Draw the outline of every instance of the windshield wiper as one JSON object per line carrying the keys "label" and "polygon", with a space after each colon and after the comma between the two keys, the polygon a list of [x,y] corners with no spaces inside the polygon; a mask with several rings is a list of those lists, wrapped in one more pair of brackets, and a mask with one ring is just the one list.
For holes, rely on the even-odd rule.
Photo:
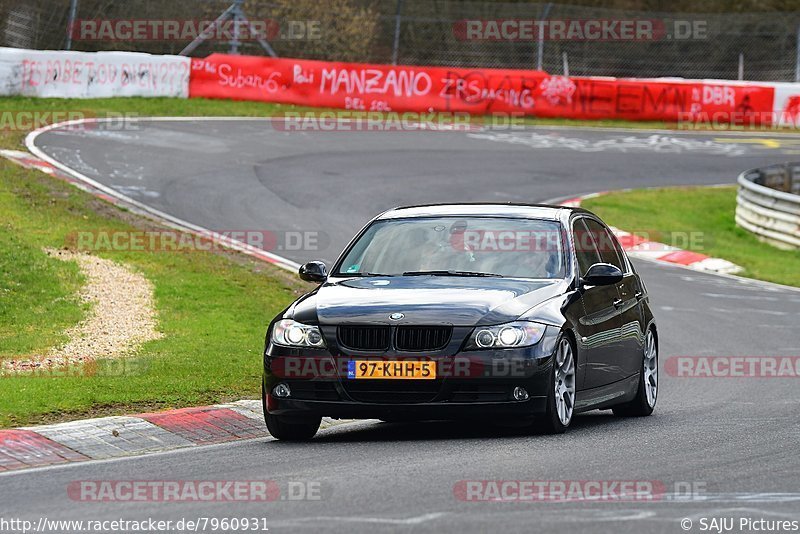
{"label": "windshield wiper", "polygon": [[357,272],[349,273],[341,273],[342,276],[357,277],[389,277],[394,275],[367,272],[366,273],[362,272]]}
{"label": "windshield wiper", "polygon": [[467,271],[451,270],[430,270],[428,271],[408,271],[403,273],[403,276],[452,276],[475,277],[502,277],[502,275],[490,273]]}

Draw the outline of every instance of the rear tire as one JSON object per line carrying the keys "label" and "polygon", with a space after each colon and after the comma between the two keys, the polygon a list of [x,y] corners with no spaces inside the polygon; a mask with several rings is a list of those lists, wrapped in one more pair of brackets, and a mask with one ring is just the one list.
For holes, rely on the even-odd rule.
{"label": "rear tire", "polygon": [[574,407],[576,396],[576,376],[575,353],[573,345],[568,336],[562,334],[558,339],[552,365],[547,401],[547,407],[545,416],[537,421],[537,426],[548,434],[562,434],[567,430],[574,414]]}
{"label": "rear tire", "polygon": [[641,417],[650,416],[653,412],[657,401],[658,385],[658,348],[656,335],[651,327],[646,336],[643,354],[643,363],[640,375],[636,397],[630,402],[616,406],[612,408],[614,415],[622,417]]}

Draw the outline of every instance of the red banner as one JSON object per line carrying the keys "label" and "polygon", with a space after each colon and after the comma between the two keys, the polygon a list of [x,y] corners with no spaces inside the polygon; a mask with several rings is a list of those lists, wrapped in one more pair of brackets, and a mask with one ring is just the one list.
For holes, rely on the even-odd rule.
{"label": "red banner", "polygon": [[465,112],[477,115],[496,113],[518,113],[531,116],[585,119],[613,119],[671,121],[712,121],[722,123],[762,124],[771,122],[775,89],[767,85],[704,81],[668,81],[652,79],[587,78],[550,75],[541,71],[376,65],[225,55],[216,54],[192,61],[190,97],[218,98],[261,101],[362,111]]}

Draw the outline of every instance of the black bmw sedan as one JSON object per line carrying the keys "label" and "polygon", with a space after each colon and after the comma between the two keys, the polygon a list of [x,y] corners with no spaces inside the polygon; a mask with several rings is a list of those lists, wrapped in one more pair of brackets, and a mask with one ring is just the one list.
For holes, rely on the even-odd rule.
{"label": "black bmw sedan", "polygon": [[612,232],[596,215],[583,209],[540,205],[490,204],[452,204],[397,208],[381,214],[361,229],[330,270],[320,261],[301,266],[300,278],[320,285],[288,306],[269,326],[264,354],[263,403],[267,427],[275,438],[289,440],[312,439],[324,417],[399,420],[489,419],[527,425],[557,434],[566,431],[575,413],[597,409],[611,409],[619,416],[644,416],[652,414],[658,393],[658,334],[645,286]]}

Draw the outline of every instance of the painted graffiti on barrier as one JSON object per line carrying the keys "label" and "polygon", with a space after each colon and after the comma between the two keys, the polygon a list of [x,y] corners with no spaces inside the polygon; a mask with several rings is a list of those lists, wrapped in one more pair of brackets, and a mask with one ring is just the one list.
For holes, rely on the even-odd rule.
{"label": "painted graffiti on barrier", "polygon": [[496,113],[522,113],[529,116],[583,119],[614,119],[668,121],[676,122],[692,117],[741,115],[743,119],[754,118],[750,122],[771,122],[775,88],[768,85],[712,81],[596,78],[558,76],[535,70],[473,69],[345,63],[214,54],[206,58],[193,60],[190,93],[192,97],[228,98],[336,108],[359,111],[465,112],[477,115]]}

